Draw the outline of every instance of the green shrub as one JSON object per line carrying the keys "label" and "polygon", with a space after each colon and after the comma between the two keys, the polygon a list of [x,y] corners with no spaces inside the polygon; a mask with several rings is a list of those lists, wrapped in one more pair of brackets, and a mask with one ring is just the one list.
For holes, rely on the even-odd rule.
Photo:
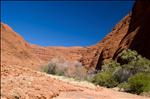
{"label": "green shrub", "polygon": [[132,51],[129,49],[125,49],[127,50],[124,50],[120,53],[118,55],[118,59],[119,63],[123,64],[127,64],[132,61],[135,60],[136,60],[138,53],[136,51]]}
{"label": "green shrub", "polygon": [[117,86],[118,82],[116,80],[112,75],[112,73],[108,72],[101,72],[97,74],[93,77],[92,82],[97,85],[105,86],[109,88]]}
{"label": "green shrub", "polygon": [[113,60],[109,60],[111,61],[107,64],[102,65],[102,70],[94,76],[92,80],[91,80],[94,84],[104,86],[109,88],[117,86],[118,82],[116,80],[113,75],[113,71],[117,69],[117,68],[121,65],[117,63]]}
{"label": "green shrub", "polygon": [[118,67],[115,71],[114,69],[113,75],[117,80],[120,84],[121,83],[127,81],[129,77],[133,76],[134,75],[133,71],[135,70],[131,68],[130,69],[130,64],[128,67],[128,64],[125,64],[125,65]]}
{"label": "green shrub", "polygon": [[149,60],[145,58],[140,55],[137,55],[139,54],[135,51],[127,50],[125,50],[121,52],[118,56],[119,62],[121,62],[120,68],[117,68],[114,73],[114,76],[117,78],[118,82],[122,83],[123,82],[128,80],[128,78],[136,74],[137,73],[144,72],[142,73],[150,72],[150,60]]}
{"label": "green shrub", "polygon": [[128,83],[130,87],[129,92],[139,94],[143,92],[149,92],[150,90],[150,73],[139,73],[129,78]]}
{"label": "green shrub", "polygon": [[107,64],[102,65],[102,71],[108,71],[112,72],[120,66],[120,64],[113,60],[109,60],[111,61]]}
{"label": "green shrub", "polygon": [[134,66],[135,72],[136,73],[142,72],[149,73],[150,73],[150,60],[147,59],[139,55],[138,54],[137,59],[138,60],[130,62],[130,64]]}
{"label": "green shrub", "polygon": [[124,91],[136,94],[140,94],[145,93],[143,94],[150,92],[150,74],[148,73],[137,73],[137,74],[133,76],[128,79],[128,82],[122,83],[117,86],[120,88],[121,91],[123,88]]}

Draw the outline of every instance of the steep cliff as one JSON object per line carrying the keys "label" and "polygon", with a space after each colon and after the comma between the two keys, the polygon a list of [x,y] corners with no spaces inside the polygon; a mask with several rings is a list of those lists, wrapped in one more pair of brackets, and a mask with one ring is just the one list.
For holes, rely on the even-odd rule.
{"label": "steep cliff", "polygon": [[117,59],[117,55],[124,49],[130,48],[128,49],[136,50],[138,53],[147,58],[150,59],[150,47],[148,43],[150,42],[150,1],[148,0],[137,0],[134,5],[132,11],[130,16],[130,14],[126,16],[123,20],[118,23],[112,31],[112,32],[107,35],[97,46],[99,46],[98,50],[100,51],[97,56],[99,57],[96,65],[96,69],[101,69],[101,65],[104,61],[105,62],[111,58]]}
{"label": "steep cliff", "polygon": [[149,46],[150,40],[150,1],[148,0],[138,0],[135,4],[132,11],[131,20],[129,26],[128,32],[127,33],[124,37],[119,45],[117,52],[115,54],[114,59],[120,51],[125,48],[129,48],[133,50],[136,50],[138,53],[147,58],[150,59],[150,44]]}

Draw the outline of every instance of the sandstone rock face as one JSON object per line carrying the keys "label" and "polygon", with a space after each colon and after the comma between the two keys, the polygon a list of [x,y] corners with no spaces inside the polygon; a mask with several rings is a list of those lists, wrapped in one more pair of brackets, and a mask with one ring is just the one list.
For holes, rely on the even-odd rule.
{"label": "sandstone rock face", "polygon": [[7,25],[3,23],[1,23],[1,62],[3,63],[7,63],[11,65],[11,64],[25,66],[29,66],[34,68],[41,63],[41,60],[37,57],[32,54],[30,45],[19,35],[15,32]]}
{"label": "sandstone rock face", "polygon": [[132,11],[131,20],[129,26],[128,32],[127,33],[122,40],[118,48],[118,51],[117,51],[115,56],[113,57],[116,57],[118,53],[118,52],[125,48],[129,48],[135,50],[140,54],[149,59],[150,59],[150,44],[149,46],[150,40],[150,1],[148,0],[138,0],[135,4]]}
{"label": "sandstone rock face", "polygon": [[36,45],[31,45],[32,49],[32,52],[38,57],[42,60],[46,62],[49,62],[51,59],[56,58],[62,57],[64,59],[68,61],[80,61],[80,60],[82,56],[80,53],[81,53],[85,50],[86,50],[85,48],[81,47],[52,47],[54,46],[48,47],[44,47]]}
{"label": "sandstone rock face", "polygon": [[134,50],[136,50],[138,53],[147,58],[150,59],[150,47],[148,43],[150,42],[150,1],[148,0],[137,0],[133,7],[132,14],[127,15],[126,17],[121,20],[109,34],[99,43],[95,46],[98,46],[97,52],[95,56],[93,61],[95,61],[97,58],[98,60],[96,64],[94,64],[98,70],[101,69],[101,64],[106,62],[106,63],[112,58],[116,59],[119,52],[120,52],[124,49],[128,48]]}

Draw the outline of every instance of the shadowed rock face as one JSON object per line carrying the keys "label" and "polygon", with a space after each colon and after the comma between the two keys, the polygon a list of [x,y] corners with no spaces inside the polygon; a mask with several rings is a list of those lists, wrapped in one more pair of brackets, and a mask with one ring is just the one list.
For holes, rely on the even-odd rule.
{"label": "shadowed rock face", "polygon": [[[112,32],[107,35],[97,46],[101,46],[102,48],[97,49],[100,50],[100,53],[97,53],[99,57],[98,56],[98,61],[96,65],[96,69],[100,70],[101,69],[101,65],[104,61],[105,62],[109,61],[110,58],[112,58],[116,59],[119,52],[120,52],[124,49],[128,48],[134,50],[136,50],[138,53],[147,58],[150,59],[150,44],[149,46],[150,40],[150,1],[148,0],[137,0],[134,5],[132,10],[132,14],[127,16],[121,21],[117,24],[117,25],[112,31]],[[111,35],[111,37],[108,36]],[[101,43],[104,42],[103,44]]]}
{"label": "shadowed rock face", "polygon": [[132,11],[131,21],[129,27],[128,32],[122,41],[119,47],[120,48],[125,48],[125,47],[135,50],[140,54],[149,59],[150,59],[150,44],[149,46],[150,40],[150,1],[148,0],[138,0],[135,4]]}

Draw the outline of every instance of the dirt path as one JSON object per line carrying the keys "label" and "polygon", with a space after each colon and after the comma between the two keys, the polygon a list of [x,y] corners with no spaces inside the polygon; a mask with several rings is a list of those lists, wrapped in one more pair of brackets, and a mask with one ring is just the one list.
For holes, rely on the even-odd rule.
{"label": "dirt path", "polygon": [[68,79],[55,76],[49,75],[26,68],[23,68],[20,66],[2,64],[1,67],[1,98],[4,99],[135,99],[150,99],[145,97],[134,95],[127,93],[119,92],[112,89],[107,89],[107,88],[92,86],[94,85],[84,82],[78,82]]}

